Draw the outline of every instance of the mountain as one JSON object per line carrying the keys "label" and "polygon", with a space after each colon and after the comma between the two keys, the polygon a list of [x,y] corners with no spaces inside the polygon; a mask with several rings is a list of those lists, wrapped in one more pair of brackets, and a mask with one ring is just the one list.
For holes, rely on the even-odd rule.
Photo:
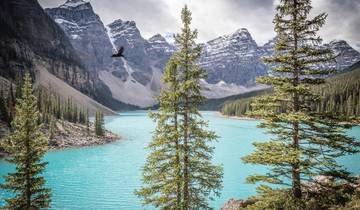
{"label": "mountain", "polygon": [[124,21],[119,19],[108,25],[108,33],[113,45],[117,48],[122,46],[126,49],[124,50],[125,59],[115,59],[113,69],[109,71],[103,71],[99,72],[100,79],[110,88],[114,98],[125,103],[134,104],[143,107],[155,105],[154,96],[158,95],[161,88],[161,84],[160,80],[163,66],[169,55],[166,54],[165,51],[159,50],[155,50],[156,47],[159,47],[158,42],[150,42],[142,37],[142,36],[134,21]]}
{"label": "mountain", "polygon": [[171,55],[175,52],[175,48],[174,45],[170,44],[162,35],[158,34],[156,34],[147,40],[148,42],[145,50],[150,57],[151,59],[156,61],[156,67],[162,69],[164,68],[167,62]]}
{"label": "mountain", "polygon": [[333,51],[336,56],[336,64],[332,67],[340,71],[344,70],[348,67],[351,66],[360,60],[360,53],[351,47],[346,41],[342,40],[334,40],[327,44],[325,44],[325,46],[330,47]]}
{"label": "mountain", "polygon": [[[46,9],[47,13],[59,24],[69,38],[73,46],[91,72],[95,72],[99,81],[108,94],[117,101],[142,107],[148,107],[155,104],[154,96],[158,95],[161,88],[161,76],[164,67],[169,58],[176,49],[173,42],[172,34],[168,33],[164,36],[157,34],[148,39],[144,38],[134,21],[116,20],[105,27],[98,15],[93,10],[90,3],[82,0],[69,0],[64,4],[54,8]],[[271,55],[274,51],[275,38],[261,47],[256,43],[247,29],[242,28],[231,34],[221,36],[215,39],[202,44],[203,51],[198,63],[208,72],[208,79],[202,81],[202,93],[209,98],[220,98],[261,89],[267,87],[256,85],[255,81],[256,77],[269,74],[269,66],[264,64],[261,59],[264,56]],[[338,58],[338,68],[344,68],[359,59],[356,51],[346,44],[340,44],[330,43],[331,47],[338,50],[342,56]],[[110,58],[110,54],[123,45],[125,58]]]}
{"label": "mountain", "polygon": [[[153,97],[159,93],[161,86],[160,82],[161,72],[168,59],[171,54],[170,50],[172,46],[166,43],[162,37],[156,36],[147,40],[142,37],[134,21],[127,21],[117,20],[107,26],[105,26],[99,17],[94,11],[90,3],[82,0],[68,0],[64,4],[54,8],[47,8],[46,11],[53,20],[59,24],[69,38],[73,46],[78,53],[88,69],[98,78],[103,88],[107,89],[111,96],[120,103],[132,104],[143,107],[155,104]],[[125,59],[110,57],[113,52],[122,46],[125,48]]]}
{"label": "mountain", "polygon": [[242,28],[236,31],[232,34],[219,37],[204,44],[203,49],[203,53],[200,59],[199,63],[208,73],[208,83],[215,84],[222,81],[228,84],[234,83],[233,84],[245,86],[251,86],[255,85],[255,78],[258,76],[262,76],[267,74],[267,68],[261,61],[261,56],[258,46],[251,36],[247,29]]}
{"label": "mountain", "polygon": [[136,106],[130,105],[118,100],[114,97],[110,87],[105,84],[99,77],[99,72],[104,71],[111,71],[117,68],[116,64],[111,56],[115,49],[107,33],[107,30],[100,18],[94,11],[90,3],[82,0],[67,0],[66,2],[58,7],[45,9],[46,13],[58,24],[65,33],[69,39],[71,44],[79,56],[79,60],[84,63],[84,67],[90,74],[91,79],[94,83],[94,99],[115,110],[136,109]]}
{"label": "mountain", "polygon": [[85,2],[81,0],[68,0],[63,4],[56,8],[51,8],[44,9],[47,13],[55,22],[59,24],[69,38],[72,45],[75,49],[88,70],[93,71],[97,71],[110,68],[112,61],[110,56],[113,51],[113,47],[110,41],[105,28],[99,16],[95,14],[91,5],[89,2]]}
{"label": "mountain", "polygon": [[[88,73],[68,38],[61,28],[47,15],[36,0],[1,0],[0,4],[0,76],[1,76],[14,83],[20,79],[25,71],[30,71],[35,78],[37,84],[43,88],[50,88],[65,100],[69,96],[80,96],[83,100],[74,99],[79,106],[89,106],[90,112],[94,112],[98,108],[102,110],[107,114],[113,114],[114,112],[98,103],[88,96],[94,97],[96,94],[94,83],[90,78]],[[47,75],[53,79],[41,81],[40,75]],[[72,92],[72,94],[66,93],[61,89],[65,87]],[[55,80],[59,86],[52,88]]]}
{"label": "mountain", "polygon": [[[70,83],[72,75],[80,74],[82,77],[85,71],[78,59],[78,57],[64,32],[46,15],[36,0],[21,0],[17,1],[5,0],[0,2],[0,25],[1,29],[0,36],[0,51],[1,59],[0,61],[1,75],[10,78],[15,79],[18,72],[22,71],[25,69],[34,70],[34,65],[43,63],[49,67],[48,71],[56,72],[57,76]],[[78,78],[73,85],[79,85],[81,78]]]}
{"label": "mountain", "polygon": [[[322,68],[328,68],[335,69],[339,72],[343,71],[343,70],[359,61],[360,61],[360,53],[351,47],[346,41],[342,40],[334,40],[330,42],[325,44],[319,47],[329,47],[333,52],[336,57],[336,62],[332,64],[330,64],[326,66],[322,66]],[[277,38],[274,38],[268,42],[261,47],[259,51],[260,51],[261,56],[267,56],[271,55],[275,53],[275,48],[274,50],[276,39]],[[267,64],[266,64],[268,68],[272,66]],[[267,71],[270,72],[269,70]]]}

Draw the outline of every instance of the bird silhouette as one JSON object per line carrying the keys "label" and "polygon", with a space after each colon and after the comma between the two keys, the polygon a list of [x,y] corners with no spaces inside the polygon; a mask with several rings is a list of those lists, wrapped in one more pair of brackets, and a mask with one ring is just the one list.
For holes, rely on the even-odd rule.
{"label": "bird silhouette", "polygon": [[123,56],[124,48],[122,45],[118,50],[119,51],[111,56],[112,57],[121,57],[125,58],[124,54]]}

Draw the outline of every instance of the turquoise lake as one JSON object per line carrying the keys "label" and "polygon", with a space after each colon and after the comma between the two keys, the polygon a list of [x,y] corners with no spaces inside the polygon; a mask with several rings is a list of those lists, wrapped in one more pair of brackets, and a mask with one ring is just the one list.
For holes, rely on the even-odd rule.
{"label": "turquoise lake", "polygon": [[[45,160],[49,162],[45,174],[48,186],[52,188],[52,200],[51,209],[122,209],[126,210],[153,209],[148,206],[142,207],[140,199],[134,195],[134,190],[139,188],[141,184],[141,169],[145,161],[147,152],[145,148],[151,139],[155,123],[147,117],[147,113],[143,111],[121,113],[119,116],[106,117],[106,128],[122,136],[121,140],[107,145],[60,150],[47,153]],[[215,209],[219,209],[229,198],[245,198],[256,193],[256,186],[244,183],[247,175],[266,171],[265,167],[260,166],[246,165],[239,159],[253,150],[252,141],[264,141],[268,137],[262,129],[256,128],[258,121],[229,119],[219,117],[216,112],[203,112],[203,117],[209,121],[210,129],[214,130],[220,137],[215,145],[214,162],[224,166],[223,189],[221,197],[210,203]],[[343,157],[340,161],[351,173],[360,174],[360,155]],[[0,183],[3,183],[3,176],[15,169],[11,165],[0,159]],[[355,127],[347,133],[360,139],[360,127]],[[0,189],[0,206],[4,204],[3,200],[8,194]]]}

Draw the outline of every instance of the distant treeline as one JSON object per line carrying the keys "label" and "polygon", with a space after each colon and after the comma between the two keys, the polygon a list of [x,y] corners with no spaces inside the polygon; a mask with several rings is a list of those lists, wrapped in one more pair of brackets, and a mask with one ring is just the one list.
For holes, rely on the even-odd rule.
{"label": "distant treeline", "polygon": [[[89,124],[89,113],[87,109],[83,107],[78,107],[76,103],[73,102],[72,98],[69,97],[66,102],[62,102],[61,97],[57,95],[51,90],[46,90],[39,88],[34,92],[37,97],[37,107],[41,115],[39,123],[50,124],[53,119],[61,119],[70,122],[84,124]],[[10,83],[7,85],[0,85],[0,120],[7,123],[10,127],[13,119],[15,115],[15,109],[16,99],[21,96],[21,83],[17,84],[14,91],[14,84]]]}
{"label": "distant treeline", "polygon": [[[321,96],[321,103],[313,103],[313,108],[318,111],[335,113],[340,117],[352,118],[360,116],[360,61],[348,69],[341,73],[333,77],[327,79],[325,84],[319,86],[313,89]],[[225,102],[221,109],[221,113],[226,115],[235,116],[244,116],[247,112],[252,110],[251,102],[260,96],[266,94],[266,92],[258,92],[257,96],[253,96],[236,100],[235,101]]]}

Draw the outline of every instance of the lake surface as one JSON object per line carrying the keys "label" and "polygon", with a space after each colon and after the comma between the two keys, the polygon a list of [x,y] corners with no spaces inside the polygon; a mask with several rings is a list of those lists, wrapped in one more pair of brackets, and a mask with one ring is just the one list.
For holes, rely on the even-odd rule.
{"label": "lake surface", "polygon": [[[106,117],[106,128],[122,136],[122,140],[108,145],[52,151],[46,154],[45,160],[49,162],[45,174],[48,186],[52,188],[52,209],[122,209],[127,210],[152,209],[148,206],[142,207],[140,199],[134,195],[134,190],[139,188],[141,184],[141,169],[145,161],[147,152],[145,147],[151,139],[155,123],[147,117],[147,113],[142,111],[122,113],[118,116]],[[220,137],[215,144],[216,148],[214,158],[215,163],[222,164],[224,168],[223,189],[221,197],[210,203],[214,208],[219,209],[229,198],[245,198],[256,193],[255,186],[244,182],[247,176],[256,172],[264,172],[267,168],[260,166],[246,165],[241,162],[240,158],[253,150],[252,141],[266,141],[267,136],[262,129],[256,128],[258,121],[228,119],[219,117],[216,112],[202,112],[205,119],[209,120],[210,126]],[[344,157],[340,160],[352,173],[360,174],[360,155]],[[0,159],[0,183],[4,183],[3,176],[15,168],[4,161]],[[360,127],[355,127],[347,133],[352,136],[360,138]],[[4,204],[3,200],[8,194],[0,189],[0,206]]]}

